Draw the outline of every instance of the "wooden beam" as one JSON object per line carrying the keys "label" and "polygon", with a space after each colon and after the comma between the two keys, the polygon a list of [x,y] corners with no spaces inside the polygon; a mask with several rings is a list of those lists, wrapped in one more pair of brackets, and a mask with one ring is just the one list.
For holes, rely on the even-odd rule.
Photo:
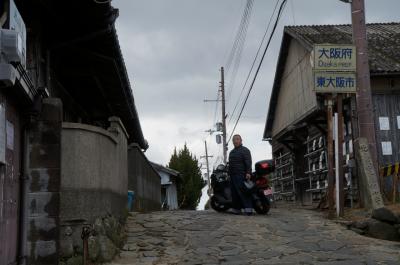
{"label": "wooden beam", "polygon": [[283,145],[292,152],[294,152],[294,151],[293,147],[292,147],[285,142],[283,141],[277,141]]}
{"label": "wooden beam", "polygon": [[312,123],[312,127],[313,126],[317,129],[323,134],[326,134],[327,133],[326,129],[325,129],[319,125],[315,123]]}

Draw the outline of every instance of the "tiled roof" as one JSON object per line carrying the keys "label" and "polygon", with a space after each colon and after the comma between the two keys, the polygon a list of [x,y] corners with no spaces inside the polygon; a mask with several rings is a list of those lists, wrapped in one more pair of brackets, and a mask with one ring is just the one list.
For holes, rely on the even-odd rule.
{"label": "tiled roof", "polygon": [[[376,23],[376,24],[367,24],[368,49],[369,53],[370,69],[371,73],[400,72],[400,23]],[[352,43],[352,25],[313,25],[311,26],[289,26],[285,27],[285,32],[302,43],[306,48],[311,49],[314,44],[324,43],[341,44],[347,44]]]}

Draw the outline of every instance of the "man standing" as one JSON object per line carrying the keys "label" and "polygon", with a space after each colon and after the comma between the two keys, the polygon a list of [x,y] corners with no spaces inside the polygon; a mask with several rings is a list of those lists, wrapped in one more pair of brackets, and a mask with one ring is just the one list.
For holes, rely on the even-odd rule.
{"label": "man standing", "polygon": [[240,214],[242,208],[246,214],[251,215],[253,207],[251,197],[247,194],[243,192],[244,181],[249,180],[251,177],[252,163],[251,154],[248,148],[244,147],[242,144],[242,139],[240,135],[234,135],[232,139],[234,147],[229,154],[229,173],[231,181],[232,204],[232,208],[231,212],[235,214]]}

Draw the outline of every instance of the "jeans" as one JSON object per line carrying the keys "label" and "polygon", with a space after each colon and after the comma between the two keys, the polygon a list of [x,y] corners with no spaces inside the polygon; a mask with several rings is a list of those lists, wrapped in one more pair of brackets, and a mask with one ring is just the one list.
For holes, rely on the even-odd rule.
{"label": "jeans", "polygon": [[253,208],[252,202],[251,195],[246,194],[241,190],[244,186],[245,176],[241,174],[232,174],[230,177],[232,200],[232,208],[239,211],[243,208],[245,213],[251,213]]}

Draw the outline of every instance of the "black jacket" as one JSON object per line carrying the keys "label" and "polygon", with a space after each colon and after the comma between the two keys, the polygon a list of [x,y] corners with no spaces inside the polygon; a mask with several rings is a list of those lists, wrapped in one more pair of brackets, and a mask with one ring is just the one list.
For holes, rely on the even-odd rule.
{"label": "black jacket", "polygon": [[230,151],[229,156],[229,174],[232,175],[243,175],[243,176],[247,173],[251,174],[252,168],[252,161],[251,154],[248,148],[245,147],[241,145],[241,146],[237,147]]}

